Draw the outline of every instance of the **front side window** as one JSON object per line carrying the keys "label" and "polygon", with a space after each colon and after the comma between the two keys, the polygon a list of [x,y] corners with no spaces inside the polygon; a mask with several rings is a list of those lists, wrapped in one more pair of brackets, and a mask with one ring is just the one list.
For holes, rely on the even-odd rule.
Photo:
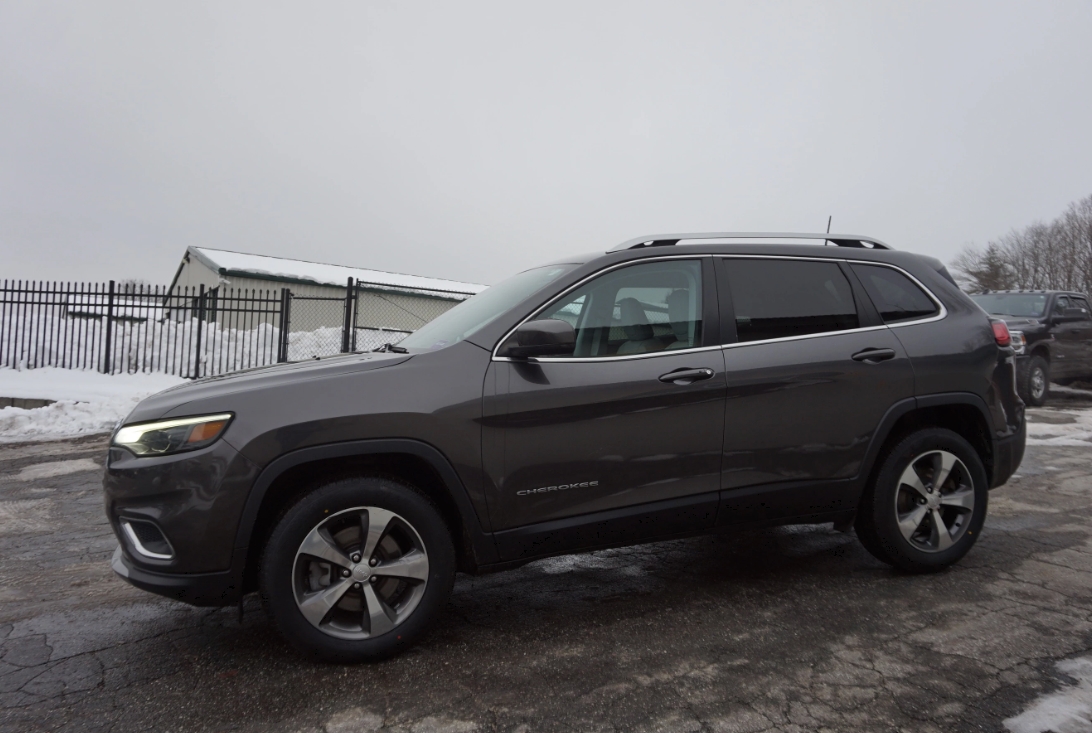
{"label": "front side window", "polygon": [[836,263],[769,259],[733,259],[725,260],[735,317],[738,340],[742,342],[765,340],[852,329],[860,325],[850,284]]}
{"label": "front side window", "polygon": [[1054,308],[1054,313],[1057,315],[1063,315],[1065,311],[1069,306],[1069,300],[1066,296],[1061,296],[1057,298]]}
{"label": "front side window", "polygon": [[861,282],[884,322],[888,324],[930,317],[940,312],[937,306],[909,277],[894,269],[887,267],[871,265],[852,264],[851,267]]}
{"label": "front side window", "polygon": [[667,260],[626,266],[603,274],[562,297],[539,314],[536,319],[560,319],[572,324],[576,332],[575,357],[603,357],[637,355],[696,347],[702,345],[702,311],[701,262],[697,260]]}

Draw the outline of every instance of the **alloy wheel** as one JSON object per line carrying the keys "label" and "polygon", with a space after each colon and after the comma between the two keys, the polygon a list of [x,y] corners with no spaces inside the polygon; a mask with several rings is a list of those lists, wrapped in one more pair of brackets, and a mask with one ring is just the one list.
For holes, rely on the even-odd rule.
{"label": "alloy wheel", "polygon": [[935,450],[921,454],[912,460],[901,475],[895,497],[896,520],[903,537],[916,549],[927,552],[941,552],[948,549],[960,539],[966,531],[975,508],[975,492],[970,472],[960,459],[948,451]]}
{"label": "alloy wheel", "polygon": [[355,507],[326,517],[307,534],[296,553],[291,581],[298,610],[314,627],[333,637],[350,640],[369,639],[389,632],[407,619],[420,602],[429,578],[429,562],[427,550],[419,534],[408,521],[393,512],[377,507]]}
{"label": "alloy wheel", "polygon": [[1033,399],[1040,400],[1044,395],[1046,387],[1046,376],[1041,368],[1035,367],[1030,374],[1030,392]]}

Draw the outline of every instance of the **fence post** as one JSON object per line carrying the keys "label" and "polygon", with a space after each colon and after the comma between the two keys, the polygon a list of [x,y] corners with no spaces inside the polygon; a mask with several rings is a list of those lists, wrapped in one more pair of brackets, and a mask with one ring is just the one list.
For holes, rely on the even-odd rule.
{"label": "fence post", "polygon": [[350,351],[350,339],[353,332],[353,305],[355,300],[354,295],[354,280],[350,276],[347,281],[342,341],[341,352],[346,353]]}
{"label": "fence post", "polygon": [[202,339],[203,325],[205,314],[205,285],[201,284],[199,289],[198,310],[197,318],[198,316],[196,339],[196,348],[194,354],[194,363],[193,378],[196,379],[200,377],[200,371],[202,344]]}
{"label": "fence post", "polygon": [[109,281],[104,344],[103,352],[104,358],[103,373],[108,374],[112,374],[112,346],[113,324],[113,313],[115,289],[115,281]]}
{"label": "fence post", "polygon": [[281,288],[281,295],[280,337],[278,347],[278,353],[277,360],[279,364],[288,361],[288,353],[291,293],[287,288]]}

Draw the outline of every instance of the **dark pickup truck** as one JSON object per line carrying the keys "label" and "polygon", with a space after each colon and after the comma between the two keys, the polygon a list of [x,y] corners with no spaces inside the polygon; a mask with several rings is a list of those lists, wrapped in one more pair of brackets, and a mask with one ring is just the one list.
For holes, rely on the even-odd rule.
{"label": "dark pickup truck", "polygon": [[996,291],[972,295],[972,299],[988,313],[1004,320],[1009,328],[1017,354],[1018,389],[1023,401],[1034,406],[1043,405],[1048,395],[1051,381],[1061,384],[1092,379],[1092,313],[1087,296],[1077,292],[1040,290],[1036,291]]}

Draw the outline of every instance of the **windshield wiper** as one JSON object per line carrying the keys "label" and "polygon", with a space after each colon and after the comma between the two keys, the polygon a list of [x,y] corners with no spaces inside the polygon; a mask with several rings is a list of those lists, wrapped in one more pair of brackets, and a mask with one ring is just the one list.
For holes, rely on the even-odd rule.
{"label": "windshield wiper", "polygon": [[408,349],[396,345],[388,342],[373,350],[373,352],[408,353]]}

